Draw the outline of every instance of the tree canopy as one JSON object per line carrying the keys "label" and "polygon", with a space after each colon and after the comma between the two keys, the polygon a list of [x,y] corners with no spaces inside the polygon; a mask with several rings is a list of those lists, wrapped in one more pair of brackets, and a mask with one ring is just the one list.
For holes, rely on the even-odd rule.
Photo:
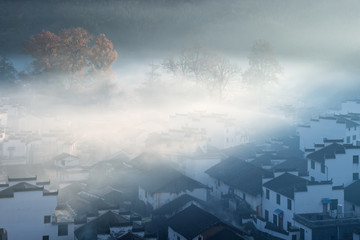
{"label": "tree canopy", "polygon": [[117,53],[113,46],[112,42],[106,38],[105,34],[101,34],[97,36],[95,42],[93,42],[93,36],[84,29],[79,27],[77,28],[63,29],[56,34],[44,29],[39,33],[31,36],[29,40],[24,42],[24,52],[30,55],[33,59],[32,65],[33,69],[33,73],[37,74],[46,73],[61,73],[73,75],[80,73],[83,75],[101,71],[104,72],[110,70],[111,66],[117,59]]}
{"label": "tree canopy", "polygon": [[252,49],[251,47],[251,52],[248,58],[249,60],[249,67],[243,74],[243,78],[244,82],[250,84],[265,83],[269,83],[274,82],[278,80],[279,76],[282,72],[282,68],[279,63],[279,62],[274,53],[271,44],[266,41],[262,40],[256,40],[253,44]]}

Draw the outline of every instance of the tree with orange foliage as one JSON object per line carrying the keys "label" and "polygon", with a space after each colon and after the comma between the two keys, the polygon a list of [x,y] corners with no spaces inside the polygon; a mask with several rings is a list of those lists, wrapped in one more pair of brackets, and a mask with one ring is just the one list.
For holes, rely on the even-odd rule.
{"label": "tree with orange foliage", "polygon": [[42,30],[41,32],[37,34],[30,37],[30,40],[23,43],[25,48],[24,52],[34,58],[32,65],[35,73],[45,72],[52,71],[56,71],[58,63],[59,58],[58,57],[58,51],[60,47],[61,43],[60,37],[53,33],[49,31]]}
{"label": "tree with orange foliage", "polygon": [[108,70],[115,61],[117,58],[117,54],[116,50],[114,50],[112,42],[108,39],[106,38],[105,34],[100,34],[96,39],[96,41],[94,45],[90,50],[89,58],[93,68],[96,70],[100,70],[104,71]]}
{"label": "tree with orange foliage", "polygon": [[61,73],[70,74],[70,88],[75,79],[74,75],[81,76],[85,76],[92,73],[96,70],[96,72],[109,70],[117,58],[117,52],[114,50],[112,42],[106,38],[105,34],[99,34],[93,44],[91,46],[93,37],[84,29],[79,27],[77,28],[63,29],[57,34],[44,30],[39,33],[32,36],[29,41],[24,42],[24,52],[35,58],[32,63],[34,73],[38,74],[46,72]]}

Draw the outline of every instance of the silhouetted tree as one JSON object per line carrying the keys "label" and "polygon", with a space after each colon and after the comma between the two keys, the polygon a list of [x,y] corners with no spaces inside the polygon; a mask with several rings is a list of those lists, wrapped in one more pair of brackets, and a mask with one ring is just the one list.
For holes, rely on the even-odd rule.
{"label": "silhouetted tree", "polygon": [[269,83],[274,82],[278,80],[279,76],[282,72],[282,68],[279,63],[279,62],[274,53],[271,44],[263,40],[256,40],[253,44],[252,49],[251,47],[251,52],[248,58],[249,60],[249,68],[244,72],[242,76],[244,82],[250,84],[265,83]]}
{"label": "silhouetted tree", "polygon": [[10,60],[4,56],[2,56],[2,58],[0,60],[0,84],[6,84],[13,83],[13,82],[16,78],[17,71]]}
{"label": "silhouetted tree", "polygon": [[163,67],[169,72],[177,76],[193,79],[197,82],[204,85],[212,92],[217,94],[221,98],[223,97],[223,93],[230,80],[238,71],[237,67],[224,57],[217,53],[200,48],[197,47],[184,50],[179,56],[168,59],[163,63]]}

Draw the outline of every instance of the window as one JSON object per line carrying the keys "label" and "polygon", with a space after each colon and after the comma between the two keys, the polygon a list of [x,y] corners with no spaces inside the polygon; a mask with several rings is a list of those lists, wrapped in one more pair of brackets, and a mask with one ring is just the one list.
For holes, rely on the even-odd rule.
{"label": "window", "polygon": [[349,145],[350,141],[350,136],[347,136],[346,143],[348,143]]}
{"label": "window", "polygon": [[50,223],[51,219],[51,216],[44,216],[44,224],[49,223]]}
{"label": "window", "polygon": [[291,226],[291,223],[289,222],[287,222],[287,230],[289,230]]}
{"label": "window", "polygon": [[177,236],[177,240],[180,240],[180,238],[181,237]]}
{"label": "window", "polygon": [[270,193],[269,189],[266,189],[266,199],[270,199]]}
{"label": "window", "polygon": [[311,169],[315,169],[315,161],[311,160]]}
{"label": "window", "polygon": [[292,235],[292,240],[297,240],[297,235]]}
{"label": "window", "polygon": [[354,140],[356,140],[356,135],[353,135],[352,138]]}
{"label": "window", "polygon": [[292,208],[292,204],[291,199],[287,199],[287,207],[290,211]]}
{"label": "window", "polygon": [[353,164],[359,164],[359,155],[354,155],[353,158]]}
{"label": "window", "polygon": [[276,225],[277,225],[277,215],[275,214],[273,214],[273,224]]}
{"label": "window", "polygon": [[281,205],[280,204],[280,194],[277,194],[276,196],[276,200],[277,204]]}
{"label": "window", "polygon": [[268,221],[269,221],[269,211],[267,210],[265,210],[265,220]]}
{"label": "window", "polygon": [[58,236],[67,236],[68,234],[68,225],[66,224],[59,224],[58,227]]}
{"label": "window", "polygon": [[49,240],[49,236],[47,235],[45,236],[44,237],[43,235],[42,240]]}
{"label": "window", "polygon": [[323,164],[321,164],[321,172],[324,173],[325,173],[325,165]]}
{"label": "window", "polygon": [[311,177],[311,182],[314,182],[315,180],[315,178],[313,177]]}
{"label": "window", "polygon": [[359,178],[359,173],[353,173],[353,180],[358,180]]}
{"label": "window", "polygon": [[355,211],[355,206],[356,205],[352,204],[352,211]]}
{"label": "window", "polygon": [[330,210],[337,210],[338,204],[338,199],[331,199],[330,206]]}

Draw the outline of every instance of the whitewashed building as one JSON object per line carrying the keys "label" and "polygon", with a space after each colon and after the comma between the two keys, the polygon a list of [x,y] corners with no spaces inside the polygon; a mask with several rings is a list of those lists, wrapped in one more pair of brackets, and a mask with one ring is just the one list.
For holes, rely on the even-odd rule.
{"label": "whitewashed building", "polygon": [[18,179],[10,179],[8,187],[4,188],[0,191],[0,226],[7,231],[8,240],[29,239],[44,239],[42,240],[57,239],[61,240],[70,239],[74,239],[74,225],[72,221],[65,221],[60,216],[57,220],[55,209],[57,205],[57,191],[53,191],[51,192],[45,189],[44,186],[33,184],[37,180],[32,178],[27,182],[20,178]]}
{"label": "whitewashed building", "polygon": [[332,181],[316,182],[312,182],[289,173],[285,173],[277,177],[264,183],[263,186],[263,218],[267,221],[272,223],[281,229],[288,231],[294,224],[293,218],[294,214],[311,213],[322,213],[326,215],[335,216],[343,212],[344,200],[344,188],[341,186],[333,186]]}
{"label": "whitewashed building", "polygon": [[340,144],[335,142],[325,146],[311,153],[306,156],[308,164],[308,169],[309,175],[311,180],[321,181],[332,180],[334,185],[342,185],[347,186],[353,182],[359,179],[360,169],[359,162],[360,150],[360,146],[356,146],[344,144]]}

